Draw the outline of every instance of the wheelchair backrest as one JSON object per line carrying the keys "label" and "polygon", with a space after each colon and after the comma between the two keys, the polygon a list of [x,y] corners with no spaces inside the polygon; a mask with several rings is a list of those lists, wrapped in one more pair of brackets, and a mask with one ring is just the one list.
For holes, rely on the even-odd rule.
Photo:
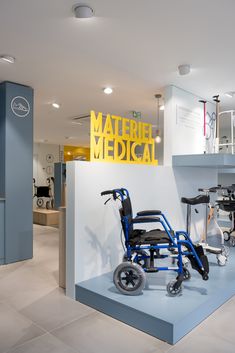
{"label": "wheelchair backrest", "polygon": [[47,186],[38,186],[36,190],[36,197],[45,197],[49,198],[50,196],[50,188]]}
{"label": "wheelchair backrest", "polygon": [[125,223],[124,216],[128,223],[129,233],[133,230],[133,226],[131,220],[132,222],[133,215],[131,201],[129,196],[128,196],[123,200],[121,202],[122,206],[120,210],[120,214],[122,223],[122,225],[124,233],[124,235],[126,230],[125,227]]}

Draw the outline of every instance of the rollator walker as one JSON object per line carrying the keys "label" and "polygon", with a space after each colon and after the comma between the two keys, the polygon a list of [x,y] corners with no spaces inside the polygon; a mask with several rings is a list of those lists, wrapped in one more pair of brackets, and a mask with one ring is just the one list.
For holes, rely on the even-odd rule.
{"label": "rollator walker", "polygon": [[216,201],[220,210],[224,211],[228,213],[229,213],[229,218],[231,222],[231,227],[230,229],[223,232],[224,239],[227,243],[229,241],[231,246],[234,247],[235,245],[235,184],[233,184],[229,186],[219,186],[218,189],[226,193],[223,193],[223,198],[222,200],[218,200]]}
{"label": "rollator walker", "polygon": [[[178,296],[182,291],[182,284],[184,280],[189,280],[191,276],[189,271],[183,264],[183,257],[187,257],[190,260],[192,268],[198,271],[203,280],[208,280],[209,268],[208,260],[201,246],[193,244],[187,232],[183,231],[178,231],[174,232],[165,215],[159,210],[150,210],[138,212],[136,217],[133,217],[132,207],[129,193],[127,189],[123,188],[103,191],[100,196],[109,196],[109,198],[105,203],[112,199],[120,202],[120,216],[125,242],[125,252],[122,263],[118,265],[113,274],[113,280],[116,287],[121,293],[128,295],[139,295],[143,290],[146,283],[146,273],[153,273],[161,271],[173,271],[177,274],[176,278],[168,283],[166,288],[169,296]],[[169,257],[174,257],[177,261],[177,266],[160,266],[155,263]],[[149,231],[142,229],[135,228],[136,225],[147,224],[151,224],[155,223],[162,228],[153,229]]]}
{"label": "rollator walker", "polygon": [[[212,206],[210,203],[210,193],[216,193],[218,189],[217,187],[214,187],[206,189],[198,189],[198,191],[204,193],[192,198],[188,198],[182,197],[181,202],[187,205],[186,227],[187,233],[190,237],[191,227],[191,218],[192,206],[196,206],[201,204],[205,206],[205,232],[201,238],[200,244],[203,248],[206,253],[210,253],[215,255],[217,260],[217,264],[220,266],[225,266],[227,262],[229,255],[229,248],[224,246],[224,238],[223,233],[217,222],[215,218],[215,209],[216,205]],[[219,236],[220,240],[220,246],[218,247],[212,246],[208,244],[208,226],[212,220],[213,218],[214,226]],[[197,209],[194,210],[198,213]]]}

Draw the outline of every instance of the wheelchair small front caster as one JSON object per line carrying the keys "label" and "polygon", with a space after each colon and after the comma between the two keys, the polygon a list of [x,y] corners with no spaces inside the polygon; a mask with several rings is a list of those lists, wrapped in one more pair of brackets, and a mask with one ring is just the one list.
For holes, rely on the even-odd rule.
{"label": "wheelchair small front caster", "polygon": [[203,280],[207,281],[209,278],[209,276],[207,272],[205,272],[202,276]]}
{"label": "wheelchair small front caster", "polygon": [[174,297],[180,295],[182,292],[182,283],[179,284],[178,280],[174,280],[170,281],[167,285],[166,290],[167,288],[167,292],[169,296]]}
{"label": "wheelchair small front caster", "polygon": [[144,271],[141,266],[136,263],[128,262],[123,262],[115,269],[113,277],[113,280],[116,287],[122,294],[129,295],[137,295],[141,294],[145,286],[146,282],[146,275]]}
{"label": "wheelchair small front caster", "polygon": [[223,234],[224,239],[225,241],[229,241],[230,239],[230,233],[228,231],[224,231]]}
{"label": "wheelchair small front caster", "polygon": [[233,236],[231,236],[230,241],[230,245],[233,247],[235,247],[235,237]]}

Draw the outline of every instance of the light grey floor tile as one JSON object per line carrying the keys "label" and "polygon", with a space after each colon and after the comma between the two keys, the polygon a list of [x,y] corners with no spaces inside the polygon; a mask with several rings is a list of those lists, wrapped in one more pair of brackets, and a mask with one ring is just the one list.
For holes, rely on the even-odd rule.
{"label": "light grey floor tile", "polygon": [[187,337],[183,339],[170,349],[167,353],[199,353],[197,352],[206,353],[234,353],[235,351],[235,347],[232,343],[227,341],[226,338],[221,339],[223,338],[208,335],[208,336],[191,335],[190,337]]}
{"label": "light grey floor tile", "polygon": [[[210,338],[214,337],[221,343],[224,339],[229,345],[229,343],[233,344],[235,353],[235,336],[234,332],[235,322],[235,300],[233,299],[227,302],[200,324],[192,333],[192,337],[196,339],[198,337],[203,337],[204,340],[208,340],[210,343]],[[190,335],[189,338],[192,339]]]}
{"label": "light grey floor tile", "polygon": [[12,306],[17,309],[21,309],[29,305],[40,298],[44,296],[53,290],[57,284],[55,280],[53,284],[53,282],[46,272],[40,271],[40,269],[33,269],[28,267],[20,268],[1,279],[0,288],[0,300],[5,301]]}
{"label": "light grey floor tile", "polygon": [[40,232],[34,230],[34,257],[30,260],[4,266],[0,266],[0,300],[6,302],[16,309],[20,310],[28,306],[46,295],[58,286],[58,230],[50,227],[43,228],[39,226]]}
{"label": "light grey floor tile", "polygon": [[94,310],[80,303],[66,297],[62,289],[57,288],[35,302],[21,310],[21,313],[40,326],[49,331],[59,327],[74,320],[95,312]]}
{"label": "light grey floor tile", "polygon": [[24,344],[13,349],[11,349],[6,353],[77,353],[79,352],[75,350],[65,344],[59,340],[55,337],[49,334],[47,334],[32,340]]}
{"label": "light grey floor tile", "polygon": [[97,314],[93,314],[77,320],[63,327],[52,332],[59,339],[75,349],[78,349],[80,353],[96,353],[103,352],[118,353],[122,352],[135,353],[151,353],[149,352],[161,353],[166,352],[170,347],[168,344],[154,338],[106,316],[98,313]]}
{"label": "light grey floor tile", "polygon": [[24,343],[31,339],[44,334],[46,332],[34,324],[29,320],[11,308],[7,304],[0,303],[0,353],[2,353],[17,345]]}
{"label": "light grey floor tile", "polygon": [[233,298],[226,303],[217,310],[193,330],[180,341],[173,347],[169,351],[169,353],[196,353],[200,350],[204,353],[235,353],[235,336],[234,332],[235,322],[235,299]]}

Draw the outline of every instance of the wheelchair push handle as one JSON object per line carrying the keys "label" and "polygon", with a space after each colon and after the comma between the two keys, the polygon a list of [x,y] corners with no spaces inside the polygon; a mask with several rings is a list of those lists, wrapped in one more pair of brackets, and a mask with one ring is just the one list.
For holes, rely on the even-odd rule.
{"label": "wheelchair push handle", "polygon": [[123,188],[118,188],[120,189],[106,190],[102,192],[101,191],[101,196],[104,196],[111,195],[111,197],[108,199],[110,200],[112,196],[115,201],[116,200],[119,199],[123,201],[125,198],[129,196],[129,194],[127,190]]}
{"label": "wheelchair push handle", "polygon": [[114,190],[108,190],[101,192],[101,196],[112,195],[114,195]]}

